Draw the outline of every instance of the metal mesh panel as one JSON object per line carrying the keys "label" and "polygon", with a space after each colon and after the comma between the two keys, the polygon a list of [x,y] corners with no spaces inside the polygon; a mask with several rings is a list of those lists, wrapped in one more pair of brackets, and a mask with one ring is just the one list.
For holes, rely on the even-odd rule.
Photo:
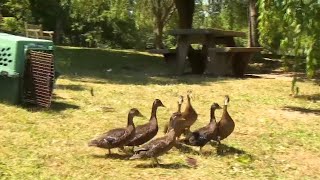
{"label": "metal mesh panel", "polygon": [[27,58],[26,67],[24,78],[24,101],[30,103],[38,105],[44,107],[50,107],[51,103],[52,94],[54,79],[54,69],[53,54],[48,51],[29,50],[27,54]]}

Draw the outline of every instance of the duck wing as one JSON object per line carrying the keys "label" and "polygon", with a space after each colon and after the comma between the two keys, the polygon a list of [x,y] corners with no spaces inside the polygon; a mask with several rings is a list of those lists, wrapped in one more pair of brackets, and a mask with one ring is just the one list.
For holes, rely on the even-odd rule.
{"label": "duck wing", "polygon": [[136,150],[135,151],[135,152],[146,151],[147,151],[161,145],[165,145],[166,139],[167,137],[165,136],[163,137],[157,138],[144,145],[140,148]]}
{"label": "duck wing", "polygon": [[127,136],[128,133],[126,129],[124,128],[115,128],[117,129],[113,129],[101,135],[93,140],[88,144],[93,145],[95,145],[99,147],[103,146],[102,147],[107,145],[108,144],[113,144],[117,142]]}
{"label": "duck wing", "polygon": [[207,126],[200,128],[193,132],[183,140],[186,144],[197,146],[206,144],[210,139],[210,137],[213,133],[213,131],[210,131],[210,128],[207,124]]}
{"label": "duck wing", "polygon": [[136,150],[135,151],[136,154],[131,158],[133,159],[137,158],[150,157],[156,157],[167,152],[169,150],[170,150],[173,145],[172,141],[168,141],[166,136],[164,137],[163,137],[156,139],[145,145],[143,147]]}
{"label": "duck wing", "polygon": [[136,127],[135,130],[135,137],[131,140],[129,141],[131,142],[137,140],[135,139],[139,139],[147,134],[151,129],[150,130],[151,126],[150,123],[146,123],[148,124],[141,125]]}

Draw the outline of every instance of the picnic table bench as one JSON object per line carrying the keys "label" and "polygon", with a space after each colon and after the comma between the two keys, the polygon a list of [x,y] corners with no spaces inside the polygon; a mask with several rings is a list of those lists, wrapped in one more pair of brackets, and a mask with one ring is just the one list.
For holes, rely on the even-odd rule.
{"label": "picnic table bench", "polygon": [[[201,55],[207,57],[205,60],[205,74],[223,75],[227,75],[231,74],[237,76],[243,76],[246,67],[249,61],[253,54],[262,50],[261,48],[251,48],[239,47],[235,48],[236,44],[234,38],[237,37],[244,37],[247,35],[243,32],[217,29],[176,29],[170,31],[169,34],[176,36],[177,40],[177,46],[176,51],[170,50],[172,51],[164,50],[158,50],[158,54],[163,54],[167,62],[171,59],[170,64],[174,64],[175,68],[176,74],[180,75],[184,73],[186,59],[188,58],[188,54],[191,44],[202,44]],[[222,45],[227,46],[224,48],[220,48],[216,45]],[[171,63],[172,59],[175,59],[174,63]]]}
{"label": "picnic table bench", "polygon": [[53,38],[54,31],[43,31],[42,25],[38,25],[25,23],[25,27],[26,37],[36,38],[39,39],[43,39],[52,40]]}
{"label": "picnic table bench", "polygon": [[221,76],[228,75],[232,75],[238,77],[243,77],[247,68],[249,62],[252,57],[256,52],[259,52],[263,49],[260,47],[221,47],[219,48],[209,48],[208,53],[208,57],[206,73]]}

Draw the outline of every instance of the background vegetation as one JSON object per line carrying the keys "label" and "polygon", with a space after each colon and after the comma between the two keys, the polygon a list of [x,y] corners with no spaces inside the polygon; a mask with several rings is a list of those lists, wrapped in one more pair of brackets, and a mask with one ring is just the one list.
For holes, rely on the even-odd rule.
{"label": "background vegetation", "polygon": [[[55,30],[55,40],[57,44],[91,47],[100,47],[130,49],[137,49],[171,47],[175,46],[175,41],[173,37],[168,35],[168,30],[176,28],[178,17],[174,4],[174,0],[80,0],[0,0],[0,16],[4,17],[0,25],[0,29],[20,34],[24,33],[23,22],[42,24],[46,30]],[[195,8],[193,24],[193,28],[221,28],[249,32],[248,23],[252,16],[259,17],[259,23],[254,27],[258,30],[256,36],[260,43],[267,51],[273,54],[298,57],[292,61],[297,67],[304,66],[308,73],[309,77],[313,77],[319,68],[320,26],[320,3],[316,0],[204,0],[195,0]],[[246,46],[249,40],[238,40],[239,45]],[[248,18],[249,10],[252,11],[252,7],[256,7],[255,13]],[[291,62],[284,62],[285,67]]]}
{"label": "background vegetation", "polygon": [[[320,128],[319,124],[320,108],[319,82],[303,78],[299,79],[300,94],[295,97],[289,96],[291,85],[291,77],[280,75],[262,75],[258,78],[237,79],[233,78],[215,78],[192,75],[173,77],[167,76],[167,68],[161,57],[134,51],[69,48],[57,48],[57,65],[63,75],[57,81],[52,107],[46,110],[8,105],[0,102],[0,179],[147,179],[235,179],[320,179]],[[227,92],[231,98],[229,112],[236,124],[235,130],[224,142],[225,155],[217,155],[215,144],[205,146],[203,156],[198,153],[199,148],[195,147],[179,149],[174,148],[159,158],[164,165],[153,168],[150,160],[128,161],[128,155],[115,149],[112,151],[117,155],[105,157],[106,150],[86,146],[89,140],[110,129],[125,126],[128,110],[133,107],[138,108],[147,118],[135,118],[135,124],[142,124],[148,121],[152,103],[155,98],[160,98],[166,107],[158,109],[159,132],[157,136],[163,136],[163,127],[169,120],[171,113],[176,111],[178,94],[185,95],[188,90],[193,90],[194,98],[193,105],[199,114],[199,118],[191,129],[202,127],[209,122],[209,107],[214,102],[223,103],[224,96]],[[197,167],[189,166],[186,161],[187,156],[197,160]],[[217,111],[216,115],[219,120],[223,111]],[[94,96],[90,95],[92,88]]]}

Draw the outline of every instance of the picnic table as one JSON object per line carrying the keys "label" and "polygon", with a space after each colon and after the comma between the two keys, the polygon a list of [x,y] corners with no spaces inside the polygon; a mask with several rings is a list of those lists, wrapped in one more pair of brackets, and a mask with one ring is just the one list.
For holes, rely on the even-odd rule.
{"label": "picnic table", "polygon": [[[169,33],[177,38],[176,61],[176,74],[180,75],[184,73],[185,64],[188,54],[189,49],[191,44],[202,44],[202,48],[201,53],[204,53],[207,58],[206,63],[205,73],[209,74],[224,75],[229,74],[229,69],[238,68],[233,66],[241,66],[239,70],[234,70],[239,76],[243,75],[245,66],[248,62],[246,59],[243,63],[235,62],[234,59],[235,55],[244,55],[239,59],[249,58],[254,52],[261,51],[261,48],[231,48],[236,46],[234,38],[237,37],[244,37],[247,35],[243,32],[217,29],[173,29]],[[223,45],[229,47],[226,49],[216,49],[218,45]]]}

